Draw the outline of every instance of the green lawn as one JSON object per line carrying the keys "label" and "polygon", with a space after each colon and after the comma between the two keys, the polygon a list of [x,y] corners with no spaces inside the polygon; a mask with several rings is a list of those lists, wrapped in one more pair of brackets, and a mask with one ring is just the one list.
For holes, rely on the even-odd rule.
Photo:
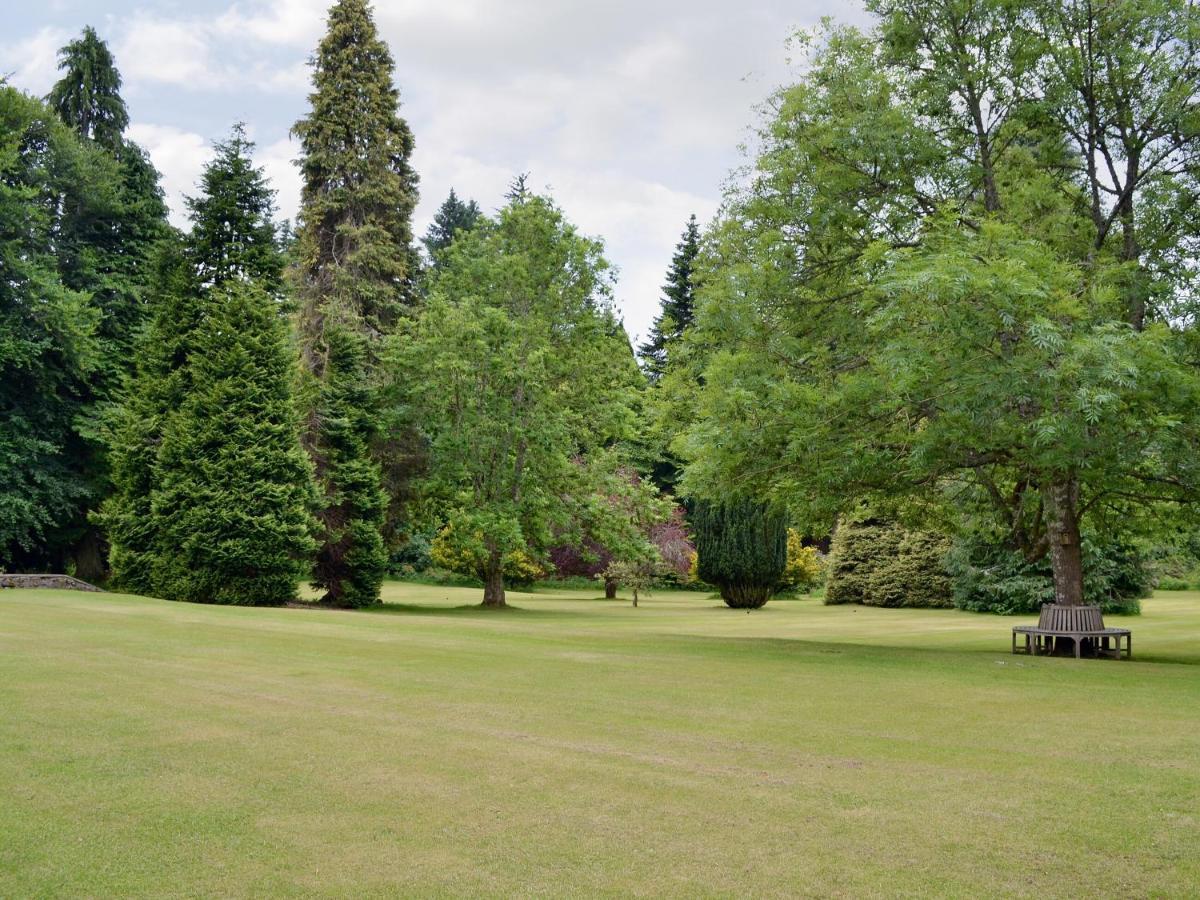
{"label": "green lawn", "polygon": [[638,610],[585,593],[509,594],[522,609],[498,613],[454,608],[480,599],[477,591],[392,584],[383,611],[261,610],[182,605],[122,595],[0,591],[0,896],[548,895],[873,895],[1200,896],[1200,594],[1163,594],[1148,602],[1134,627],[1134,662],[1013,657],[1007,653],[1011,620],[963,613],[824,607],[813,601],[779,601],[748,615],[696,594],[655,594]]}

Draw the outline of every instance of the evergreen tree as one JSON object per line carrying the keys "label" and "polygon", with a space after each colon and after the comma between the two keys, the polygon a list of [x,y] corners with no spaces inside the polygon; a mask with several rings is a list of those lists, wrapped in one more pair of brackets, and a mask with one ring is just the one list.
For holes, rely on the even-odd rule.
{"label": "evergreen tree", "polygon": [[[299,333],[303,367],[307,374],[305,443],[315,463],[321,498],[324,543],[314,578],[330,603],[360,605],[377,600],[370,592],[383,551],[382,532],[388,519],[375,516],[374,502],[385,474],[389,485],[404,482],[405,457],[387,453],[387,474],[371,458],[371,439],[379,435],[377,342],[414,303],[417,260],[410,227],[418,182],[409,162],[413,146],[411,131],[399,114],[391,54],[377,34],[367,0],[340,0],[330,9],[327,32],[315,54],[310,113],[293,128],[301,143],[302,203],[294,252],[300,304]],[[353,334],[363,336],[362,360],[345,358]],[[322,407],[331,407],[338,415],[322,415]]]}
{"label": "evergreen tree", "polygon": [[150,513],[161,522],[163,552],[154,559],[153,579],[160,593],[172,599],[243,605],[279,605],[294,599],[303,563],[316,548],[310,506],[315,502],[309,460],[299,444],[298,420],[291,390],[293,361],[286,332],[274,298],[254,283],[234,281],[215,297],[193,337],[187,397],[179,410],[168,418],[157,460],[157,480]]}
{"label": "evergreen tree", "polygon": [[450,246],[457,232],[469,230],[475,225],[480,216],[480,209],[475,200],[462,201],[452,187],[449,195],[440,207],[422,240],[435,268],[441,265],[440,255]]}
{"label": "evergreen tree", "polygon": [[201,179],[202,195],[188,201],[193,231],[180,242],[162,248],[154,277],[158,286],[153,316],[136,348],[137,367],[109,441],[114,490],[97,517],[112,545],[110,562],[115,580],[130,590],[152,594],[165,593],[159,578],[161,555],[170,553],[167,510],[153,504],[164,478],[160,454],[171,417],[184,406],[192,390],[192,367],[198,333],[230,287],[250,284],[270,295],[279,290],[283,262],[271,217],[271,193],[262,170],[250,164],[253,146],[236,127],[230,140],[216,144],[216,155],[206,166]]}
{"label": "evergreen tree", "polygon": [[126,106],[120,94],[121,78],[108,47],[91,26],[87,26],[79,38],[70,42],[60,50],[58,68],[66,73],[52,88],[47,101],[63,121],[83,138],[92,140],[114,154],[119,152],[123,143],[123,134],[129,122]]}
{"label": "evergreen tree", "polygon": [[699,228],[694,214],[690,219],[680,241],[677,245],[663,291],[662,310],[653,323],[649,337],[639,348],[643,368],[652,382],[657,382],[667,369],[670,346],[679,339],[694,319],[694,291],[693,278],[696,258],[699,252]]}
{"label": "evergreen tree", "polygon": [[701,580],[717,586],[724,601],[732,608],[756,609],[763,606],[782,583],[787,560],[787,522],[763,505],[753,501],[739,500],[720,503],[696,502],[691,517],[698,560],[698,572]]}

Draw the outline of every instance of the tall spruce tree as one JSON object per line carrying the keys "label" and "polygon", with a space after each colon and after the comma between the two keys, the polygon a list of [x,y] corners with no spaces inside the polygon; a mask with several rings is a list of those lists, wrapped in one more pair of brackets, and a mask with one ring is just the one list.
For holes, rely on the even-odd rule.
{"label": "tall spruce tree", "polygon": [[441,266],[441,255],[453,242],[456,232],[470,230],[477,222],[481,214],[478,204],[472,199],[465,202],[457,196],[455,190],[451,188],[449,195],[439,208],[422,241],[431,259],[435,269]]}
{"label": "tall spruce tree", "polygon": [[161,251],[155,279],[159,286],[154,303],[154,314],[136,349],[137,364],[119,419],[110,439],[114,490],[97,517],[112,545],[110,562],[115,580],[126,588],[143,593],[162,594],[160,556],[173,552],[168,539],[169,510],[154,502],[163,482],[161,452],[172,415],[183,408],[192,390],[192,362],[197,346],[197,337],[212,309],[233,285],[249,285],[269,295],[279,290],[283,263],[272,218],[273,195],[262,171],[251,163],[253,145],[237,127],[229,140],[216,143],[214,159],[203,170],[200,195],[187,201],[193,230],[179,243]]}
{"label": "tall spruce tree", "polygon": [[695,215],[692,215],[676,248],[664,287],[661,311],[654,321],[648,338],[639,348],[643,369],[652,382],[657,382],[667,370],[670,347],[692,323],[694,316],[694,293],[693,276],[696,258],[699,252],[699,229]]}
{"label": "tall spruce tree", "polygon": [[153,577],[161,595],[172,599],[240,605],[278,605],[291,601],[316,544],[312,536],[317,526],[309,510],[315,503],[310,463],[299,442],[299,422],[292,393],[293,361],[288,336],[275,299],[255,283],[232,278],[214,297],[193,337],[187,395],[180,409],[167,418],[157,462],[157,481],[151,506],[152,515],[160,521],[164,551],[155,556]]}
{"label": "tall spruce tree", "polygon": [[[304,442],[315,464],[321,498],[322,548],[314,579],[328,604],[359,606],[377,601],[376,576],[387,562],[382,533],[387,524],[375,516],[374,501],[385,475],[371,453],[371,442],[379,434],[377,343],[415,303],[416,254],[412,243],[411,216],[417,197],[417,179],[409,163],[414,141],[406,122],[399,115],[391,54],[378,36],[367,0],[340,0],[330,9],[327,32],[315,54],[310,113],[293,127],[301,143],[302,203],[294,252],[300,305],[299,334],[303,367],[308,377]],[[360,362],[349,348],[354,333],[363,339]],[[380,451],[388,467],[403,467],[404,460]],[[340,411],[332,417],[321,413],[331,403]],[[350,494],[370,500],[346,502]],[[403,478],[389,471],[389,484]]]}

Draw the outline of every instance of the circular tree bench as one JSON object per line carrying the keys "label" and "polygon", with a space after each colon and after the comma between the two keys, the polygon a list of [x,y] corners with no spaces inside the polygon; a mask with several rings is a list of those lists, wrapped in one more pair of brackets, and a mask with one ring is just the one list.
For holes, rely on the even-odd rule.
{"label": "circular tree bench", "polygon": [[[1072,642],[1075,658],[1080,658],[1086,646],[1094,655],[1115,658],[1131,658],[1131,630],[1105,627],[1099,606],[1066,606],[1055,604],[1047,604],[1042,607],[1038,626],[1015,626],[1012,635],[1012,653],[1039,655],[1054,653],[1066,641]],[[1025,638],[1022,646],[1018,641],[1019,636]]]}

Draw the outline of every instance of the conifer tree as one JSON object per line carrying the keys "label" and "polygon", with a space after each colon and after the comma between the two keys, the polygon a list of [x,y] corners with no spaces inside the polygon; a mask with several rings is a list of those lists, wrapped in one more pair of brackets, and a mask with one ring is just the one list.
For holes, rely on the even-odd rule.
{"label": "conifer tree", "polygon": [[108,534],[112,546],[110,562],[115,580],[132,591],[162,594],[160,555],[172,552],[167,536],[168,510],[153,504],[163,480],[160,453],[172,416],[183,407],[192,389],[192,365],[198,333],[229,287],[246,283],[269,295],[279,290],[283,263],[271,217],[273,195],[262,171],[250,163],[253,146],[236,127],[230,140],[217,143],[214,159],[206,166],[201,179],[201,195],[188,201],[193,231],[180,242],[161,251],[154,280],[159,286],[154,303],[154,314],[136,349],[137,367],[110,442],[114,489],[97,518]]}
{"label": "conifer tree", "polygon": [[657,382],[666,370],[671,344],[678,340],[694,319],[694,293],[693,276],[696,258],[699,252],[699,229],[695,215],[692,215],[676,248],[663,292],[662,309],[654,321],[649,337],[639,348],[644,370],[652,382]]}
{"label": "conifer tree", "polygon": [[457,232],[469,230],[475,225],[481,214],[479,206],[473,199],[465,202],[459,198],[452,187],[449,195],[440,207],[422,240],[435,268],[441,265],[440,256],[452,243]]}
{"label": "conifer tree", "polygon": [[187,395],[180,409],[168,418],[157,460],[157,481],[150,512],[161,521],[163,551],[155,556],[153,578],[159,593],[172,599],[242,605],[279,605],[295,599],[297,584],[316,545],[312,535],[316,525],[309,510],[315,501],[309,460],[299,444],[299,423],[292,394],[292,358],[285,329],[275,299],[256,284],[237,279],[216,294],[193,337]]}
{"label": "conifer tree", "polygon": [[58,68],[64,71],[64,75],[52,88],[47,101],[63,121],[83,138],[92,140],[115,155],[123,145],[123,134],[129,122],[126,106],[120,94],[121,79],[108,46],[91,26],[87,26],[79,38],[70,42],[60,50]]}
{"label": "conifer tree", "polygon": [[[406,123],[399,115],[391,54],[378,36],[367,0],[340,0],[330,9],[327,32],[315,54],[310,113],[293,127],[301,143],[302,203],[294,251],[299,300],[299,336],[303,366],[307,376],[304,442],[315,464],[321,500],[322,548],[313,580],[330,604],[359,606],[374,602],[386,555],[381,533],[387,522],[375,513],[383,475],[371,456],[371,441],[379,432],[377,344],[414,303],[417,268],[411,228],[417,180],[409,162],[414,140]],[[387,473],[389,484],[403,479],[394,472]],[[387,459],[389,466],[403,466],[403,460]]]}

